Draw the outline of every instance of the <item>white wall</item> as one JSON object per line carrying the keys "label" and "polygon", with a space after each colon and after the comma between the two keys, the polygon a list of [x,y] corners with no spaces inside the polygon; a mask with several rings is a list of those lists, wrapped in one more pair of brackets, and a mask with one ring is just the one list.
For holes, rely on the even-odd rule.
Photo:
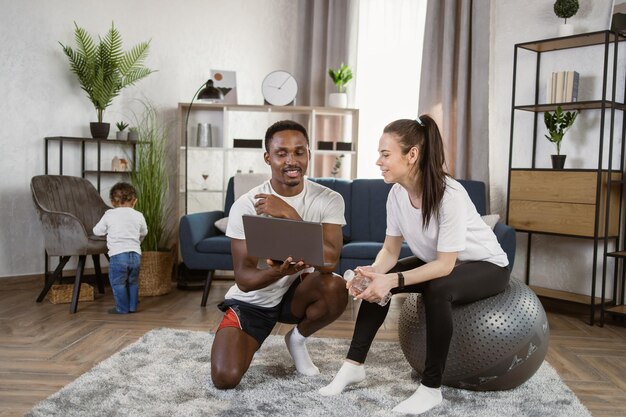
{"label": "white wall", "polygon": [[[557,27],[561,22],[553,13],[553,1],[539,0],[493,0],[492,0],[490,93],[490,187],[492,211],[505,215],[507,190],[514,46],[517,43],[557,37]],[[545,287],[587,294],[591,293],[592,241],[535,234],[533,238],[531,270],[531,283]],[[542,60],[542,69],[549,72],[567,69],[577,70],[581,75],[581,99],[599,98],[598,91],[601,72],[600,48],[591,49],[587,48],[558,54],[558,60],[551,59],[547,54]],[[562,144],[562,153],[568,154],[566,167],[592,168],[597,162],[597,150],[595,146],[598,130],[598,112],[584,112],[571,130],[567,134]],[[580,8],[577,14],[567,22],[576,25],[576,33],[608,29],[612,0],[579,0]],[[523,167],[530,163],[532,129],[530,118],[516,117],[516,130],[513,167]],[[535,70],[532,61],[526,72],[518,73],[518,104],[529,104],[534,97],[522,98],[532,90]],[[512,274],[520,278],[524,276],[525,267],[527,234],[518,233],[516,263]],[[542,139],[544,132],[539,130],[537,167],[548,167],[553,145]],[[530,79],[531,84],[525,83],[524,79]],[[520,66],[525,58],[520,56]],[[525,139],[528,146],[522,146]],[[597,290],[601,287],[598,281]]]}
{"label": "white wall", "polygon": [[113,123],[128,116],[137,106],[137,98],[147,98],[162,109],[168,117],[173,117],[178,101],[189,101],[200,84],[208,78],[210,69],[237,70],[239,104],[262,104],[260,85],[265,74],[280,68],[295,72],[298,36],[297,17],[304,1],[276,0],[249,1],[243,0],[187,0],[180,2],[165,0],[115,0],[101,1],[69,0],[57,1],[35,0],[3,0],[0,16],[0,77],[3,92],[0,102],[0,142],[2,146],[0,188],[0,277],[41,273],[43,269],[43,248],[41,228],[33,206],[29,188],[30,178],[44,172],[44,136],[89,136],[88,123],[96,118],[93,107],[78,85],[58,42],[74,45],[74,20],[94,36],[105,34],[113,20],[120,32],[126,49],[139,42],[151,39],[151,48],[146,65],[159,71],[122,92],[105,114],[104,121]]}

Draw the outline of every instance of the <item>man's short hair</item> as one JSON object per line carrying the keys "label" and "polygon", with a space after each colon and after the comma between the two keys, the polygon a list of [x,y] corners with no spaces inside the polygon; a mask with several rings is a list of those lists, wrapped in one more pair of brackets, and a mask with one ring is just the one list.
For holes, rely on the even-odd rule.
{"label": "man's short hair", "polygon": [[269,143],[275,134],[282,131],[289,130],[293,130],[302,133],[308,145],[309,145],[309,139],[308,134],[305,128],[300,124],[292,120],[283,120],[274,123],[266,131],[264,144],[265,146],[265,150],[269,152]]}
{"label": "man's short hair", "polygon": [[131,184],[123,182],[117,182],[111,189],[109,195],[111,202],[115,204],[121,204],[132,201],[137,197],[135,188]]}

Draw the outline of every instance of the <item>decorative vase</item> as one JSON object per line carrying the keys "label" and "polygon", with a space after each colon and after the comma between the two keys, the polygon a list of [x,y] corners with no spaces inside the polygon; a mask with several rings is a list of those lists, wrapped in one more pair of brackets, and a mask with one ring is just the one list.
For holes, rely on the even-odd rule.
{"label": "decorative vase", "polygon": [[552,168],[560,170],[564,168],[565,158],[566,160],[566,155],[551,155],[552,163]]}
{"label": "decorative vase", "polygon": [[90,125],[90,129],[92,137],[92,138],[99,139],[104,139],[108,138],[109,133],[110,129],[110,123],[91,122]]}
{"label": "decorative vase", "polygon": [[117,131],[116,134],[116,139],[119,140],[125,140],[125,132],[123,131]]}
{"label": "decorative vase", "polygon": [[347,108],[348,101],[347,98],[347,93],[333,93],[329,94],[328,102],[328,106],[330,107],[341,108]]}
{"label": "decorative vase", "polygon": [[558,26],[558,36],[561,37],[570,36],[574,34],[574,25],[565,23],[562,24]]}

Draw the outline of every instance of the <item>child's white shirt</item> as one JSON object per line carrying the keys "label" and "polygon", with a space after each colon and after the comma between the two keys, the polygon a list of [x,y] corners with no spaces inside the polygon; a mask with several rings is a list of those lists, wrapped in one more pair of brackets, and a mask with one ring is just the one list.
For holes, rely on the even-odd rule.
{"label": "child's white shirt", "polygon": [[93,231],[94,235],[99,236],[107,235],[107,244],[109,257],[120,253],[129,252],[134,252],[141,254],[140,243],[146,235],[148,231],[146,222],[142,213],[130,207],[120,207],[107,210],[99,222],[94,226]]}

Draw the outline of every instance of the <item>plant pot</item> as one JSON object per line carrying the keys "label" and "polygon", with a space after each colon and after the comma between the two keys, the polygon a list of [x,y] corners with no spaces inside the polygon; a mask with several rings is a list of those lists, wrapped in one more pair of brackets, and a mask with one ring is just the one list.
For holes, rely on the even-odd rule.
{"label": "plant pot", "polygon": [[141,264],[139,276],[139,296],[154,296],[166,294],[171,291],[172,283],[173,259],[173,253],[169,251],[144,251],[141,256]]}
{"label": "plant pot", "polygon": [[125,140],[125,133],[127,132],[121,131],[117,131],[116,134],[116,139],[119,140]]}
{"label": "plant pot", "polygon": [[328,106],[330,107],[343,108],[347,108],[348,101],[347,98],[347,93],[333,93],[329,94],[328,102]]}
{"label": "plant pot", "polygon": [[551,155],[552,163],[552,167],[553,169],[557,169],[559,170],[564,168],[565,158],[566,160],[566,155]]}
{"label": "plant pot", "polygon": [[92,137],[96,139],[104,139],[108,138],[109,133],[110,129],[110,123],[91,122],[90,125],[90,129]]}
{"label": "plant pot", "polygon": [[574,34],[574,26],[573,24],[569,24],[563,23],[565,24],[560,24],[558,28],[558,36],[561,37],[570,36]]}
{"label": "plant pot", "polygon": [[129,131],[127,137],[128,141],[135,142],[139,141],[138,140],[138,132],[136,131]]}

